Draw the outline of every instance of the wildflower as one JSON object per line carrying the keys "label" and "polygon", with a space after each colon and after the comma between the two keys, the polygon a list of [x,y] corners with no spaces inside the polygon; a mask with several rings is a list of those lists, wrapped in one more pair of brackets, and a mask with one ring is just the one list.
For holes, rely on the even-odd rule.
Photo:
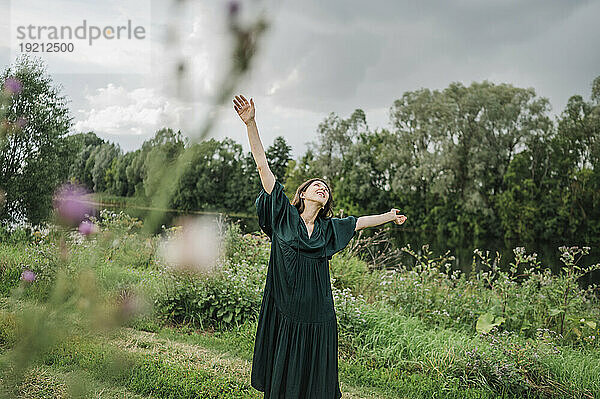
{"label": "wildflower", "polygon": [[217,259],[219,258],[222,247],[218,234],[214,234],[218,229],[213,219],[207,218],[187,218],[183,220],[182,229],[180,233],[171,239],[163,242],[161,246],[161,253],[163,258],[166,262],[179,269],[190,269],[197,272],[204,272],[208,271],[215,266]]}
{"label": "wildflower", "polygon": [[229,16],[231,17],[235,17],[237,14],[239,10],[239,2],[233,0],[229,2],[228,7]]}
{"label": "wildflower", "polygon": [[26,270],[22,272],[21,276],[21,280],[25,281],[29,283],[33,282],[36,278],[36,274],[33,272],[29,270]]}
{"label": "wildflower", "polygon": [[15,126],[19,128],[19,129],[23,129],[27,124],[28,121],[27,120],[25,117],[20,117],[16,119]]}
{"label": "wildflower", "polygon": [[21,92],[23,87],[21,81],[16,78],[10,77],[5,80],[4,84],[4,88],[8,93],[13,94],[17,94]]}
{"label": "wildflower", "polygon": [[86,220],[86,221],[81,222],[78,229],[79,233],[85,236],[89,236],[91,234],[96,232],[97,230],[96,225],[91,222]]}
{"label": "wildflower", "polygon": [[61,222],[66,225],[72,227],[78,226],[83,221],[86,216],[93,214],[94,208],[85,199],[86,191],[83,187],[72,184],[65,184],[58,189],[53,200],[53,205]]}

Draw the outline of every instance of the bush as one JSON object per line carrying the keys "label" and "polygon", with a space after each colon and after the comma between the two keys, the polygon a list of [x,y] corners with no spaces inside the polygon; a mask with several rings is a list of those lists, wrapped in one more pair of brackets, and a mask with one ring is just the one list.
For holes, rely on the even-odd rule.
{"label": "bush", "polygon": [[224,251],[225,257],[233,267],[246,264],[267,266],[270,256],[270,240],[266,234],[262,231],[257,234],[242,234],[239,224],[230,222],[227,226],[224,236]]}
{"label": "bush", "polygon": [[102,230],[110,230],[115,232],[132,234],[140,231],[144,222],[121,211],[117,213],[106,209],[101,210],[98,218],[91,217],[91,220],[95,222]]}
{"label": "bush", "polygon": [[55,246],[51,244],[38,245],[28,244],[19,244],[21,245],[9,246],[0,245],[0,294],[6,296],[10,294],[13,289],[21,284],[21,275],[25,270],[29,270],[35,274],[35,279],[32,283],[28,284],[28,289],[23,291],[26,297],[31,297],[44,298],[55,279],[56,273],[58,267],[57,258],[57,250]]}
{"label": "bush", "polygon": [[164,289],[158,295],[155,301],[157,315],[164,320],[176,323],[188,323],[201,328],[211,327],[219,329],[242,325],[246,320],[257,316],[261,301],[260,288],[228,270],[223,270],[208,276],[199,276],[191,274],[178,272],[166,272],[164,276],[165,282]]}
{"label": "bush", "polygon": [[225,259],[221,260],[220,267],[211,274],[201,275],[165,270],[161,279],[164,283],[155,300],[156,312],[161,319],[177,323],[188,323],[203,328],[207,326],[219,329],[242,325],[245,321],[258,317],[267,270],[269,249],[263,236],[241,235],[238,224],[229,224],[225,236]]}
{"label": "bush", "polygon": [[583,290],[576,281],[583,275],[597,269],[600,265],[581,268],[576,265],[575,257],[586,254],[586,249],[560,247],[565,265],[561,274],[555,276],[549,269],[541,267],[534,254],[527,255],[523,248],[514,248],[515,260],[511,263],[508,271],[500,270],[498,254],[493,260],[486,251],[474,250],[481,264],[477,265],[477,257],[473,258],[473,271],[468,277],[459,271],[451,271],[447,255],[434,259],[427,246],[423,246],[423,254],[415,253],[409,246],[402,249],[414,256],[416,261],[412,268],[402,266],[390,272],[381,282],[379,298],[405,314],[417,316],[429,324],[471,331],[482,317],[498,320],[502,328],[532,338],[538,329],[549,329],[561,334],[565,342],[577,343],[587,345],[598,345],[598,336],[600,325],[600,311],[596,285]]}
{"label": "bush", "polygon": [[495,327],[490,333],[481,335],[482,340],[481,344],[461,352],[448,369],[450,375],[458,376],[462,381],[470,385],[476,384],[486,386],[499,393],[517,395],[535,395],[541,397],[592,397],[591,386],[582,386],[581,375],[577,379],[566,378],[560,378],[552,364],[563,359],[559,343],[562,339],[559,335],[550,330],[536,330],[536,339],[525,339],[514,332],[500,331]]}
{"label": "bush", "polygon": [[348,252],[344,251],[333,257],[330,263],[330,274],[333,279],[335,287],[342,290],[349,289],[355,295],[362,294],[367,302],[371,303],[377,300],[378,288],[384,274],[377,270],[370,271],[367,263],[351,255]]}

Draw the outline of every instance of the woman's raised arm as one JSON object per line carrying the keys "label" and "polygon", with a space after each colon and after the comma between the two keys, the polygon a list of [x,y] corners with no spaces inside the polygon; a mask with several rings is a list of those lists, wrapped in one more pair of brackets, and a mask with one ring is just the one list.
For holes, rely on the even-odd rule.
{"label": "woman's raised arm", "polygon": [[233,98],[234,108],[247,127],[248,137],[251,150],[253,156],[259,173],[262,185],[265,190],[268,194],[271,194],[275,183],[275,177],[269,167],[262,143],[260,139],[255,119],[255,109],[252,97],[249,103],[242,94]]}
{"label": "woman's raised arm", "polygon": [[396,224],[400,225],[405,222],[407,218],[405,215],[399,214],[399,210],[393,207],[389,212],[382,214],[376,215],[362,216],[357,219],[355,230],[356,231],[366,228],[371,227],[377,226],[392,221]]}

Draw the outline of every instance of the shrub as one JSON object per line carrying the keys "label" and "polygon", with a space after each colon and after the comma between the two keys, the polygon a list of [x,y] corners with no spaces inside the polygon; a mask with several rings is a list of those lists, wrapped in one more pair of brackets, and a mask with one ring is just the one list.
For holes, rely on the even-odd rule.
{"label": "shrub", "polygon": [[266,276],[269,254],[268,238],[264,235],[242,235],[238,224],[232,223],[227,226],[224,236],[224,259],[219,260],[220,267],[210,274],[201,275],[165,270],[161,273],[162,287],[158,290],[154,303],[158,317],[164,320],[177,323],[188,323],[203,328],[207,326],[219,329],[242,325],[245,321],[258,317]]}
{"label": "shrub", "polygon": [[106,209],[101,210],[98,218],[91,217],[91,220],[95,222],[102,230],[110,230],[116,232],[133,234],[141,230],[143,223],[142,221],[121,211],[117,213]]}
{"label": "shrub", "polygon": [[199,276],[187,273],[177,272],[164,272],[165,283],[164,288],[159,294],[155,301],[156,310],[159,317],[165,320],[177,323],[188,323],[201,328],[211,327],[216,328],[226,328],[240,325],[248,319],[256,316],[260,308],[261,294],[260,288],[242,276],[236,275],[229,269],[225,269],[206,276]]}
{"label": "shrub", "polygon": [[347,288],[355,295],[360,294],[364,296],[366,301],[370,303],[377,300],[378,287],[384,274],[378,270],[370,271],[367,263],[361,260],[345,251],[339,254],[334,256],[330,262],[330,274],[334,281],[334,286],[342,290]]}
{"label": "shrub", "polygon": [[479,385],[490,388],[496,392],[504,394],[521,395],[534,395],[542,397],[591,397],[591,392],[586,388],[577,385],[582,381],[560,380],[550,365],[557,359],[561,359],[561,350],[558,343],[562,340],[561,336],[550,330],[540,329],[536,331],[536,339],[524,339],[514,332],[501,331],[494,327],[489,334],[479,335],[483,340],[480,345],[462,351],[449,368],[448,373],[458,377],[464,382],[470,385]]}
{"label": "shrub", "polygon": [[459,271],[451,271],[447,255],[435,259],[425,244],[422,253],[417,253],[408,246],[402,249],[415,257],[416,261],[413,267],[400,266],[397,270],[390,271],[381,281],[379,298],[405,314],[417,316],[429,324],[472,331],[480,318],[501,320],[501,328],[533,338],[537,329],[551,329],[563,336],[563,341],[596,346],[600,323],[600,310],[598,305],[597,286],[593,285],[583,290],[577,282],[583,275],[597,269],[600,265],[581,268],[575,262],[577,255],[587,254],[585,249],[560,247],[565,265],[559,275],[552,274],[550,269],[541,267],[534,254],[527,255],[522,247],[514,249],[515,258],[507,271],[501,270],[499,254],[493,260],[488,251],[475,250],[473,261],[473,271],[468,277]]}

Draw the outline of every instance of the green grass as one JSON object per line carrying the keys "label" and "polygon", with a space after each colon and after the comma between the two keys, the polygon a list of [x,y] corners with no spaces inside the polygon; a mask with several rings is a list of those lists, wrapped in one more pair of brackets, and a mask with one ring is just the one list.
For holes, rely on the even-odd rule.
{"label": "green grass", "polygon": [[102,343],[80,340],[68,343],[54,350],[43,359],[45,365],[65,372],[69,371],[84,370],[96,380],[125,388],[130,391],[142,395],[150,395],[162,398],[252,398],[257,397],[247,381],[244,381],[190,364],[182,364],[169,358],[169,354],[160,357],[153,354],[127,352],[119,349],[109,342]]}
{"label": "green grass", "polygon": [[9,245],[4,243],[0,243],[0,295],[4,296],[8,295],[13,288],[18,285],[21,274],[21,268],[26,265],[26,260],[23,255],[27,249],[27,245],[23,244],[19,245]]}
{"label": "green grass", "polygon": [[[532,362],[529,344],[543,349],[552,346],[538,340],[515,336],[506,341],[510,348],[494,348],[471,328],[454,328],[431,324],[427,320],[404,313],[383,302],[375,302],[378,277],[369,274],[363,262],[340,255],[332,260],[332,274],[338,277],[337,288],[350,288],[355,294],[366,293],[367,302],[345,298],[347,305],[337,314],[340,323],[339,350],[339,376],[344,398],[515,398],[519,397],[588,398],[600,397],[600,351],[595,347],[584,348],[559,344],[559,353],[545,354],[538,361]],[[78,395],[68,390],[89,388],[79,396],[96,397],[100,391],[104,397],[210,398],[259,398],[263,395],[250,386],[250,372],[257,320],[250,320],[240,326],[224,330],[200,330],[194,325],[170,325],[149,313],[127,322],[128,328],[118,330],[112,335],[88,335],[84,329],[68,331],[68,340],[47,350],[18,386],[21,397],[72,397]],[[68,270],[73,274],[90,267],[94,270],[100,292],[113,297],[125,288],[152,297],[159,294],[163,277],[153,256],[153,244],[131,235],[122,237],[116,246],[113,237],[108,235],[101,244],[89,243],[71,248]],[[50,273],[55,265],[49,258],[55,251],[33,251],[33,246],[0,244],[1,288],[4,297],[21,283],[19,279],[22,268],[31,266]],[[41,293],[0,301],[0,351],[4,363],[19,337],[15,334],[19,314],[45,298]],[[250,269],[265,266],[268,254],[261,240],[236,238],[235,267]],[[500,383],[494,379],[493,369],[496,364],[516,364],[521,361],[533,383],[523,388],[510,379]],[[475,359],[468,354],[476,349],[485,354]],[[44,290],[45,286],[33,284],[28,290]],[[246,274],[255,279],[258,274]]]}
{"label": "green grass", "polygon": [[123,387],[100,381],[94,378],[91,374],[81,370],[64,372],[52,367],[42,365],[32,368],[25,377],[17,392],[18,397],[24,399],[57,399],[79,397],[104,398],[108,399],[131,398],[131,399],[152,398],[152,396],[144,396],[136,394]]}
{"label": "green grass", "polygon": [[[256,322],[248,322],[236,330],[211,332],[198,331],[188,327],[163,327],[155,334],[126,328],[104,340],[79,337],[56,348],[43,358],[43,367],[52,375],[81,374],[87,376],[84,382],[86,386],[104,386],[140,395],[170,398],[206,397],[223,398],[251,398],[260,396],[248,383]],[[448,377],[440,367],[437,373],[431,365],[438,361],[438,365],[443,367],[444,350],[455,347],[462,349],[471,347],[477,340],[461,337],[455,331],[422,329],[423,325],[419,320],[402,317],[392,321],[390,338],[374,329],[371,338],[364,341],[365,356],[340,352],[339,375],[342,386],[355,397],[392,398],[451,398],[456,397],[471,398],[520,397],[477,386],[466,386],[457,379]],[[591,353],[582,361],[581,352],[564,350],[554,366],[565,372],[560,378],[577,382],[588,389],[597,386],[598,356]],[[402,353],[404,363],[382,365],[394,352]],[[382,352],[380,357],[371,355],[386,346],[392,346],[388,353]],[[523,397],[543,397],[529,394]],[[389,344],[397,339],[396,345]]]}

